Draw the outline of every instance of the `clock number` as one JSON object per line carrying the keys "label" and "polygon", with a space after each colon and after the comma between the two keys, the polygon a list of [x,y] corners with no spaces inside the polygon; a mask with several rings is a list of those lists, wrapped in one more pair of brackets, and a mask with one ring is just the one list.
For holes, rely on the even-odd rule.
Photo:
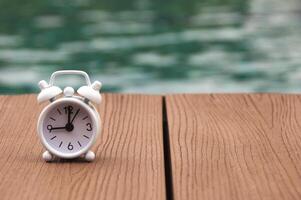
{"label": "clock number", "polygon": [[69,105],[69,106],[64,107],[65,113],[65,114],[69,114],[68,113],[69,110],[71,114],[72,113],[73,107]]}
{"label": "clock number", "polygon": [[91,123],[87,123],[86,126],[89,127],[85,130],[89,131],[92,131],[92,127]]}
{"label": "clock number", "polygon": [[70,143],[72,142],[70,142],[67,147],[69,151],[70,149],[70,151],[73,150],[73,145]]}
{"label": "clock number", "polygon": [[48,129],[50,133],[52,129],[52,125],[48,125],[47,127],[47,131]]}

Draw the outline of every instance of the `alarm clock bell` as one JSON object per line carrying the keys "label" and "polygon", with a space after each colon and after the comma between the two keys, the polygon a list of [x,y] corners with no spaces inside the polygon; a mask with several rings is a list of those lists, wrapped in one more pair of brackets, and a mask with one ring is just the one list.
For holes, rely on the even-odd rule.
{"label": "alarm clock bell", "polygon": [[44,80],[43,80],[38,83],[40,84],[38,84],[41,90],[37,98],[38,102],[39,103],[43,103],[41,102],[47,101],[52,99],[58,95],[59,95],[63,92],[62,91],[59,87],[55,86],[51,86]]}
{"label": "alarm clock bell", "polygon": [[95,81],[92,85],[88,86],[89,85],[80,87],[77,91],[78,94],[91,101],[98,104],[101,102],[101,96],[99,92],[101,88],[102,84],[98,81]]}
{"label": "alarm clock bell", "polygon": [[52,74],[49,84],[44,80],[40,81],[38,85],[40,86],[41,91],[38,96],[38,103],[41,103],[48,100],[52,101],[54,97],[58,96],[59,95],[64,91],[58,87],[53,85],[53,81],[57,75],[70,73],[79,74],[83,75],[86,79],[86,84],[88,84],[81,87],[77,90],[78,94],[86,99],[86,100],[91,101],[94,103],[100,104],[101,100],[100,90],[102,85],[100,81],[95,81],[92,85],[88,76],[85,72],[73,70],[67,71],[68,70],[65,71],[58,71]]}

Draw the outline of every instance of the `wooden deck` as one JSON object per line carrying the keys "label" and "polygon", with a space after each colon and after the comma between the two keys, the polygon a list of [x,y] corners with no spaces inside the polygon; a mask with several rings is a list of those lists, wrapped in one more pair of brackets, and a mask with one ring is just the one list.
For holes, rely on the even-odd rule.
{"label": "wooden deck", "polygon": [[46,164],[41,158],[43,149],[36,132],[37,118],[43,106],[37,106],[35,95],[10,96],[0,96],[0,199],[118,199],[127,200],[166,199],[170,200],[211,199],[301,199],[301,111],[301,96],[295,95],[261,94],[218,94],[153,96],[139,95],[105,94],[103,102],[99,108],[103,123],[103,131],[94,148],[97,158],[91,163],[76,161],[64,161]]}

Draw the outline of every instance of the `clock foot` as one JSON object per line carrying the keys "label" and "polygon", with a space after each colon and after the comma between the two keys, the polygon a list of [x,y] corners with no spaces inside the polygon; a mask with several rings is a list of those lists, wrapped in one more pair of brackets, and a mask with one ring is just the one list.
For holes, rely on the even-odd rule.
{"label": "clock foot", "polygon": [[52,154],[48,151],[45,151],[42,156],[43,158],[46,162],[50,162],[53,158]]}
{"label": "clock foot", "polygon": [[93,161],[95,158],[95,153],[91,151],[88,151],[85,155],[85,160],[89,162]]}

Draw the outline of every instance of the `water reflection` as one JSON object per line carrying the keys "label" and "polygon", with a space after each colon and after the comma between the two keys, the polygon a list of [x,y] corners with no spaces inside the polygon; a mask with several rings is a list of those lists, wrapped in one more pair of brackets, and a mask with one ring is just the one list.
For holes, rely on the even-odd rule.
{"label": "water reflection", "polygon": [[[275,91],[300,92],[301,74],[301,45],[300,2],[296,0],[255,0],[245,1],[237,0],[221,1],[172,0],[162,1],[157,0],[95,1],[90,0],[62,1],[47,1],[31,0],[21,5],[15,0],[5,0],[0,2],[1,9],[0,16],[0,93],[18,93],[37,92],[36,83],[41,79],[47,79],[52,72],[59,69],[83,69],[92,75],[92,79],[99,79],[104,81],[104,91],[156,93],[179,92],[250,92]],[[71,83],[77,79],[68,78],[61,81],[65,84]]]}

